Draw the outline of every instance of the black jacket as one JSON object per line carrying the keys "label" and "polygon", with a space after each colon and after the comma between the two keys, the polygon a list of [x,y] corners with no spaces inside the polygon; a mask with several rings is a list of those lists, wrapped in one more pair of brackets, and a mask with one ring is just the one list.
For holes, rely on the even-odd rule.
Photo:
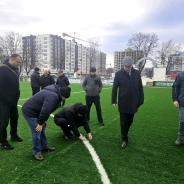
{"label": "black jacket", "polygon": [[62,100],[61,97],[59,89],[59,86],[53,85],[52,85],[45,87],[45,88],[37,93],[25,102],[22,108],[22,112],[29,117],[34,118],[38,118],[38,124],[43,125],[46,120],[47,122],[47,120],[52,112],[57,109]]}
{"label": "black jacket", "polygon": [[[0,66],[0,104],[3,104],[8,106],[12,106],[17,105],[17,103],[19,99],[20,95],[19,84],[18,69],[14,67],[10,64],[8,60],[6,60],[3,64],[7,66]],[[12,69],[9,69],[10,68]]]}
{"label": "black jacket", "polygon": [[118,108],[120,113],[122,113],[133,114],[137,112],[139,106],[143,104],[144,100],[144,96],[142,82],[141,77],[139,71],[132,68],[131,71],[131,76],[123,69],[120,70],[115,73],[115,76],[113,84],[112,93],[112,104],[117,104],[117,91],[119,87],[118,98]]}
{"label": "black jacket", "polygon": [[83,104],[79,102],[80,103],[77,103],[71,106],[66,107],[62,110],[57,113],[54,117],[54,120],[56,123],[58,118],[63,118],[67,120],[68,125],[70,125],[70,127],[76,136],[79,137],[80,135],[79,130],[78,132],[78,127],[83,126],[86,132],[86,133],[90,133],[90,130],[89,125],[88,125],[86,116],[80,117],[78,116],[77,111],[82,104],[83,106]]}
{"label": "black jacket", "polygon": [[46,76],[43,74],[41,77],[41,85],[42,83],[41,88],[42,89],[47,86],[50,85],[55,84],[54,78],[49,74]]}
{"label": "black jacket", "polygon": [[35,71],[34,71],[31,76],[31,87],[38,88],[40,88],[41,84],[41,78],[39,72]]}
{"label": "black jacket", "polygon": [[60,87],[65,87],[69,85],[70,84],[68,79],[63,73],[63,75],[58,77],[57,80],[56,84]]}

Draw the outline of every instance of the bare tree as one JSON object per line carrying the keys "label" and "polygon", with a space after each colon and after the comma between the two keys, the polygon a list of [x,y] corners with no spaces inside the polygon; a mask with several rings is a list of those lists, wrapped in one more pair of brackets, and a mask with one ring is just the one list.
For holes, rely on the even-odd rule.
{"label": "bare tree", "polygon": [[[137,51],[137,53],[140,53],[140,55],[138,55],[138,59],[141,59],[142,57],[141,52],[138,51],[142,51],[143,51],[144,55],[144,57],[147,57],[148,55],[153,53],[154,49],[158,47],[158,38],[156,34],[144,33],[140,33],[142,32],[134,34],[133,33],[132,38],[129,39],[128,43],[128,47],[132,48],[132,49]],[[146,58],[144,61],[139,64],[139,68],[140,74],[143,69],[146,63]]]}
{"label": "bare tree", "polygon": [[16,53],[21,55],[22,53],[22,35],[19,33],[12,32],[9,32],[5,33],[5,35],[0,37],[0,46],[2,49],[2,53],[4,57],[9,57],[11,54]]}
{"label": "bare tree", "polygon": [[27,76],[29,75],[30,71],[36,67],[41,67],[43,62],[40,60],[42,60],[41,55],[42,50],[41,45],[40,45],[36,43],[36,37],[31,35],[29,38],[30,39],[23,38],[23,45],[22,63],[21,68],[23,69]]}
{"label": "bare tree", "polygon": [[167,75],[173,66],[174,65],[181,65],[181,63],[179,59],[177,57],[174,61],[173,57],[175,56],[179,56],[182,48],[181,44],[178,44],[174,42],[174,41],[170,39],[170,40],[166,42],[162,42],[159,46],[156,52],[157,56],[157,59],[160,60],[161,64],[163,64],[166,68],[166,73]]}
{"label": "bare tree", "polygon": [[110,75],[111,74],[112,74],[114,69],[110,67],[111,68],[107,68],[106,70],[106,74]]}
{"label": "bare tree", "polygon": [[89,58],[90,65],[89,63],[89,67],[95,66],[96,63],[98,59],[99,55],[98,56],[99,51],[98,48],[99,44],[99,40],[95,37],[96,38],[89,38],[88,41],[89,45],[87,46],[87,50],[86,55],[88,60]]}

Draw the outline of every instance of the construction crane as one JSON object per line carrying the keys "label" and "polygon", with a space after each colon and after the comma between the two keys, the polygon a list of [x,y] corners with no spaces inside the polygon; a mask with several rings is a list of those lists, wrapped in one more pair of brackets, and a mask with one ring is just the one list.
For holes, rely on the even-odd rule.
{"label": "construction crane", "polygon": [[75,36],[76,32],[74,32],[74,36],[72,36],[66,33],[62,33],[63,37],[67,36],[73,38],[72,41],[75,42],[76,42],[76,39],[79,40],[89,43],[94,44],[98,46],[102,46],[96,43],[92,42],[79,38]]}

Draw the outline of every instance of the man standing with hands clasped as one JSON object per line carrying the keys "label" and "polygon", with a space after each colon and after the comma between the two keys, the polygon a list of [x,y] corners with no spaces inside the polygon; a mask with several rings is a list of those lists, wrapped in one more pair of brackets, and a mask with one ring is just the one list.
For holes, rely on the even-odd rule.
{"label": "man standing with hands clasped", "polygon": [[101,111],[100,99],[100,95],[99,95],[102,90],[103,85],[100,77],[96,75],[96,69],[95,67],[91,67],[90,69],[90,73],[84,80],[82,86],[84,90],[86,93],[86,99],[87,113],[87,117],[88,123],[90,120],[90,110],[93,103],[95,104],[98,120],[101,126],[104,126],[104,124]]}
{"label": "man standing with hands clasped", "polygon": [[120,114],[120,121],[122,140],[122,148],[126,147],[128,143],[128,134],[130,127],[133,122],[134,115],[138,110],[139,106],[143,104],[144,100],[144,96],[142,82],[141,77],[139,71],[136,70],[132,67],[133,63],[133,59],[130,57],[125,57],[123,60],[123,68],[120,70],[116,72],[113,84],[112,93],[112,104],[115,108],[117,105],[117,100],[116,102],[118,89],[119,87],[118,98],[118,107]]}

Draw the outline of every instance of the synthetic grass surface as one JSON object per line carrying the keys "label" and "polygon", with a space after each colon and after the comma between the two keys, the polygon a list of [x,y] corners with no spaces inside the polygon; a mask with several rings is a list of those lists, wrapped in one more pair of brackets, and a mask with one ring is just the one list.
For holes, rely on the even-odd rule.
{"label": "synthetic grass surface", "polygon": [[[177,138],[179,110],[173,106],[171,98],[171,88],[162,88],[144,87],[145,103],[139,109],[138,113],[135,114],[134,122],[129,133],[129,143],[126,149],[121,148],[121,141],[119,117],[118,109],[111,106],[111,92],[112,86],[104,86],[101,95],[101,105],[105,126],[100,126],[98,122],[94,105],[92,105],[90,126],[93,139],[90,143],[96,151],[107,173],[111,183],[118,184],[167,183],[174,183],[180,184],[184,183],[184,175],[182,159],[184,155],[184,145],[177,147],[173,144]],[[49,118],[46,133],[49,144],[57,149],[53,152],[43,153],[45,160],[41,162],[34,160],[32,153],[31,134],[27,124],[24,119],[21,112],[21,108],[19,106],[19,136],[25,140],[20,143],[9,141],[15,148],[13,151],[0,150],[0,184],[44,183],[73,184],[101,184],[101,179],[89,152],[81,141],[77,138],[73,136],[71,141],[65,141],[61,129],[54,124],[52,116]],[[71,84],[72,91],[72,95],[66,102],[66,106],[79,102],[85,103],[85,94],[80,84]],[[18,105],[22,105],[26,99],[30,97],[32,93],[29,82],[20,82],[21,92],[21,96]],[[87,135],[81,126],[80,131],[83,135]],[[9,139],[9,128],[8,130],[8,141]],[[61,110],[57,108],[56,112]]]}

